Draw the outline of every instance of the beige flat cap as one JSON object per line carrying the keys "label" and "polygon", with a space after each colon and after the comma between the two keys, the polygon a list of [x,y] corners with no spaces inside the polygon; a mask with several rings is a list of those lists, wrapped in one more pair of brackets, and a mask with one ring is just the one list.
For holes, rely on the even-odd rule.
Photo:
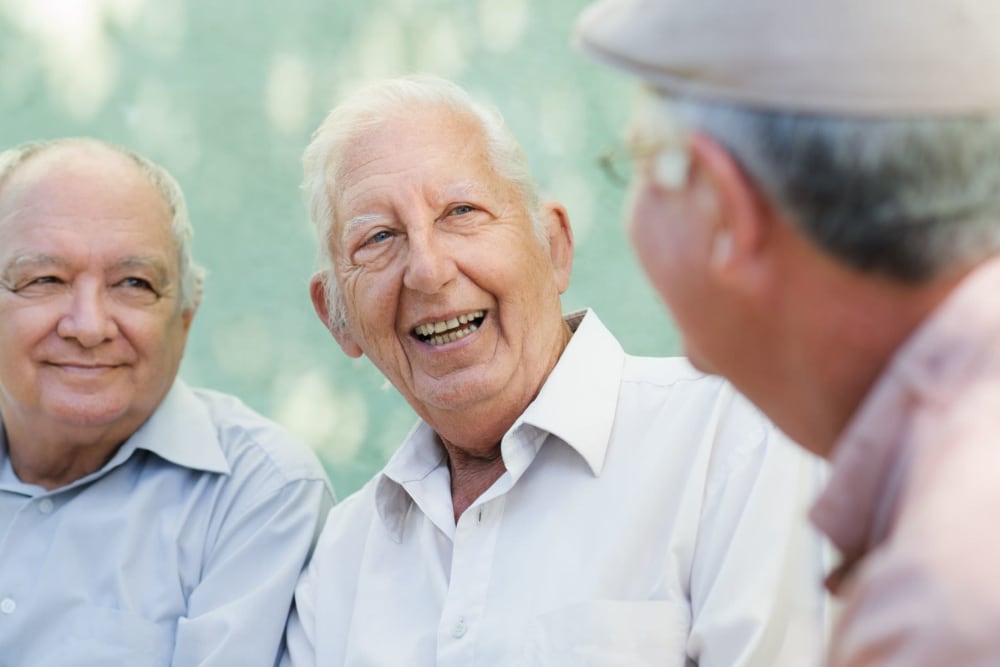
{"label": "beige flat cap", "polygon": [[974,115],[1000,113],[1000,0],[602,0],[588,7],[578,19],[576,39],[581,50],[606,63],[627,70],[668,93],[772,109],[852,115]]}

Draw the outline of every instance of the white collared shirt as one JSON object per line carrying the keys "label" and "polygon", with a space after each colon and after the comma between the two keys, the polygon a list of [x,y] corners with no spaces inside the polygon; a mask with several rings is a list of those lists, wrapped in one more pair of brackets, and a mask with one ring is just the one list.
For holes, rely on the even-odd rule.
{"label": "white collared shirt", "polygon": [[720,667],[806,667],[818,663],[825,626],[820,539],[804,519],[806,510],[823,480],[823,464],[790,444],[723,381],[697,373],[684,360],[629,357],[593,313],[588,312],[534,402],[504,436],[500,448],[507,471],[454,522],[444,450],[428,425],[420,421],[381,474],[331,512],[315,554],[296,590],[296,608],[289,622],[287,666],[426,667],[645,665]]}
{"label": "white collared shirt", "polygon": [[158,409],[99,471],[53,491],[20,482],[10,465],[6,443],[0,428],[0,667],[149,667],[161,665],[217,667],[272,665],[277,657],[295,583],[333,498],[323,470],[309,448],[229,395],[189,388],[178,379]]}

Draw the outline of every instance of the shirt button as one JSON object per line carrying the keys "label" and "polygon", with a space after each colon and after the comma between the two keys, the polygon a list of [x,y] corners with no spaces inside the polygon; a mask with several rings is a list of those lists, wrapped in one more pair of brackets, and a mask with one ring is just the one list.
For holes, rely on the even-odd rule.
{"label": "shirt button", "polygon": [[39,503],[38,507],[40,512],[44,514],[48,514],[52,512],[54,507],[54,504],[52,500],[48,498],[43,498]]}
{"label": "shirt button", "polygon": [[14,600],[10,598],[4,598],[0,603],[0,612],[6,614],[10,614],[14,612],[16,608],[16,604]]}
{"label": "shirt button", "polygon": [[451,633],[453,637],[457,639],[462,637],[467,633],[468,628],[464,620],[459,620],[454,626]]}

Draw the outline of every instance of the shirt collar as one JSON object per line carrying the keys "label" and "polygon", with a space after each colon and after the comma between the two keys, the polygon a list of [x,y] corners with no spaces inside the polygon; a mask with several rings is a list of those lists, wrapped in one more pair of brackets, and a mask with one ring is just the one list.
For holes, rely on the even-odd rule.
{"label": "shirt collar", "polygon": [[857,411],[833,449],[832,474],[829,484],[811,510],[811,519],[838,547],[848,561],[856,560],[884,538],[893,519],[906,468],[906,426],[915,406],[922,404],[944,404],[982,367],[985,355],[996,355],[996,340],[1000,334],[1000,310],[992,305],[1000,288],[1000,257],[987,262],[971,273],[939,307],[900,347]]}
{"label": "shirt collar", "polygon": [[[535,399],[504,436],[501,447],[505,465],[516,481],[534,458],[544,439],[536,436],[539,431],[556,436],[579,454],[596,477],[602,472],[616,412],[625,356],[619,343],[590,309],[569,314],[565,318],[574,334]],[[376,479],[375,501],[377,510],[387,529],[396,541],[401,541],[406,516],[414,501],[406,487],[442,482],[433,474],[446,464],[446,454],[435,432],[426,422],[420,419]]]}
{"label": "shirt collar", "polygon": [[229,475],[231,470],[220,445],[215,423],[206,406],[182,380],[176,379],[168,394],[150,417],[133,435],[122,449],[144,449],[182,467]]}
{"label": "shirt collar", "polygon": [[[144,449],[182,467],[224,474],[230,474],[230,468],[219,443],[214,423],[206,407],[183,381],[176,379],[165,398],[153,413],[100,469],[55,491],[63,490],[90,482],[127,461],[137,449]],[[6,436],[0,419],[0,466],[8,459]]]}
{"label": "shirt collar", "polygon": [[425,484],[431,484],[435,481],[433,473],[446,465],[446,453],[433,429],[424,420],[418,420],[395,453],[391,457],[377,478],[375,494],[377,510],[387,529],[397,542],[401,542],[403,528],[407,514],[414,501],[407,488]]}
{"label": "shirt collar", "polygon": [[596,477],[602,472],[618,402],[625,356],[620,344],[590,309],[567,316],[567,321],[575,331],[569,343],[535,399],[528,407],[519,421],[529,424],[554,435],[580,454]]}

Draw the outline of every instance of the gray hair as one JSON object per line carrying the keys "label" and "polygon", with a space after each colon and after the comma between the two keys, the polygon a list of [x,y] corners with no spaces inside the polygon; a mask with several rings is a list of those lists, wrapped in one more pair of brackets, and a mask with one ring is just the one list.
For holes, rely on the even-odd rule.
{"label": "gray hair", "polygon": [[746,174],[795,225],[824,250],[856,269],[911,283],[926,283],[948,272],[976,263],[1000,250],[1000,116],[939,118],[844,117],[754,109],[685,98],[666,102],[684,130],[698,129],[717,140],[737,161]]}
{"label": "gray hair", "polygon": [[0,188],[18,167],[32,157],[50,149],[71,146],[93,145],[103,147],[134,161],[151,184],[160,192],[172,213],[170,228],[176,242],[179,260],[180,306],[183,311],[193,310],[200,301],[206,270],[194,261],[192,254],[192,243],[193,233],[183,193],[175,178],[163,167],[124,147],[92,138],[61,138],[57,139],[27,142],[0,152]]}
{"label": "gray hair", "polygon": [[334,272],[330,247],[335,217],[330,197],[336,189],[344,157],[353,140],[363,133],[416,108],[440,108],[468,116],[479,125],[486,140],[488,160],[493,171],[516,188],[531,218],[535,234],[546,247],[548,240],[539,214],[539,189],[532,176],[523,150],[496,109],[476,101],[462,88],[453,82],[431,75],[412,75],[373,82],[361,88],[331,110],[317,130],[304,153],[304,190],[311,220],[316,230],[318,242],[317,267],[322,272],[331,327],[344,326],[346,313],[338,279]]}

